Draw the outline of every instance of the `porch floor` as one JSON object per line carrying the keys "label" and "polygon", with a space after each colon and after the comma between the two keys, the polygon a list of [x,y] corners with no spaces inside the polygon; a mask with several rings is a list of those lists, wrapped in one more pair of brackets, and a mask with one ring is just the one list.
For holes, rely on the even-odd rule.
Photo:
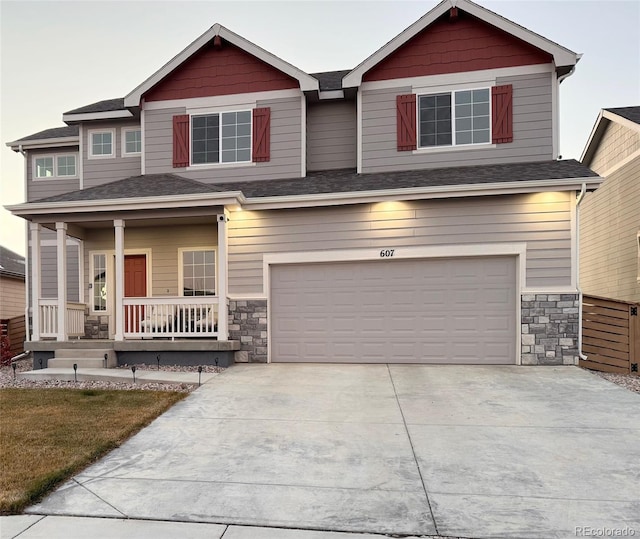
{"label": "porch floor", "polygon": [[[157,383],[176,384],[198,384],[198,372],[178,372],[143,370],[136,370],[135,377],[137,384]],[[102,368],[86,369],[78,369],[76,374],[78,382],[87,381],[103,381],[133,383],[133,373],[127,369],[108,369]],[[51,380],[74,381],[74,372],[72,368],[46,368],[32,371],[25,371],[17,374],[18,379],[35,380]],[[200,380],[202,384],[209,382],[220,373],[210,373],[202,372]]]}

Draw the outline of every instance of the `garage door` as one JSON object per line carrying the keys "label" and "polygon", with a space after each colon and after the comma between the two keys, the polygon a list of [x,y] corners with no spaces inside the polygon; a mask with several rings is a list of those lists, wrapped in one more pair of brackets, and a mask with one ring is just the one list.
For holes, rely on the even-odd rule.
{"label": "garage door", "polygon": [[474,258],[390,260],[284,265],[271,266],[271,361],[278,362],[414,363],[493,364],[515,364],[516,316],[516,257],[472,257]]}

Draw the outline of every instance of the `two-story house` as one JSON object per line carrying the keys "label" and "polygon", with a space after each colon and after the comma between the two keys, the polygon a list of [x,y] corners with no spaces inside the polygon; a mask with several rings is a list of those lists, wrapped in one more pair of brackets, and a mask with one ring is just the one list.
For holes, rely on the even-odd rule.
{"label": "two-story house", "polygon": [[574,71],[579,55],[467,0],[445,0],[352,70],[307,74],[217,23],[123,98],[100,102],[64,113],[66,125],[8,143],[26,158],[28,201],[8,208],[30,222],[30,263],[31,347],[45,363],[58,350],[80,346],[112,349],[120,361],[174,354],[235,353],[236,361],[503,364],[574,364],[578,356],[579,322],[576,234],[581,193],[597,188],[602,179],[579,162],[558,160],[559,86]]}

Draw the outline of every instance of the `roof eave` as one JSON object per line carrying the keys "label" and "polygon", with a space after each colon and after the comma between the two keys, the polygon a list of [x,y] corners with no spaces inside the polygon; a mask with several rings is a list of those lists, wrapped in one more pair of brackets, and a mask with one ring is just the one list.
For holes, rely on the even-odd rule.
{"label": "roof eave", "polygon": [[437,186],[359,191],[336,193],[326,193],[303,195],[291,195],[267,197],[247,197],[243,206],[247,209],[277,209],[348,204],[356,204],[392,200],[409,200],[491,195],[533,193],[552,190],[557,191],[570,191],[579,190],[584,183],[589,190],[595,189],[605,180],[599,176],[574,178],[504,182],[493,182],[477,184],[463,184],[444,186]]}
{"label": "roof eave", "polygon": [[181,195],[175,195],[108,199],[47,202],[32,202],[5,206],[6,209],[16,216],[25,218],[37,216],[93,212],[134,211],[134,210],[188,208],[202,206],[241,205],[246,199],[240,191],[227,191],[229,192],[197,193]]}
{"label": "roof eave", "polygon": [[6,145],[16,152],[20,151],[20,146],[23,149],[34,149],[54,147],[58,147],[75,146],[79,145],[79,139],[78,135],[73,137],[61,137],[42,139],[20,140],[6,143]]}
{"label": "roof eave", "polygon": [[79,113],[65,113],[62,118],[64,122],[70,125],[78,122],[95,120],[116,119],[126,119],[135,117],[133,113],[129,110],[123,110],[95,112]]}
{"label": "roof eave", "polygon": [[500,16],[468,0],[443,0],[443,1],[369,57],[343,78],[343,88],[357,87],[361,85],[364,74],[422,31],[452,7],[456,7],[552,55],[556,69],[565,69],[575,66],[579,59],[578,54]]}
{"label": "roof eave", "polygon": [[137,87],[124,98],[124,107],[139,107],[143,94],[152,88],[215,37],[219,36],[294,78],[299,81],[301,91],[319,91],[319,81],[301,70],[270,53],[229,30],[217,23],[209,29]]}
{"label": "roof eave", "polygon": [[589,166],[597,148],[609,122],[613,121],[633,131],[640,133],[640,125],[611,111],[601,109],[594,125],[585,145],[583,152],[580,158],[580,162]]}

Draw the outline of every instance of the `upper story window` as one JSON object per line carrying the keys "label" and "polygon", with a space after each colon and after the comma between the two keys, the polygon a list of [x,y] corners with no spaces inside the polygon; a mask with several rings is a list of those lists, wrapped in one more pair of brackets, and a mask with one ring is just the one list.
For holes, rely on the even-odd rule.
{"label": "upper story window", "polygon": [[77,177],[76,160],[76,154],[66,154],[64,155],[51,155],[35,157],[33,162],[34,174],[34,178],[38,179],[49,178]]}
{"label": "upper story window", "polygon": [[142,150],[142,143],[141,130],[137,128],[123,128],[122,135],[122,146],[123,144],[122,152],[123,156],[128,155],[133,155],[140,154]]}
{"label": "upper story window", "polygon": [[88,132],[89,138],[89,158],[106,158],[115,157],[115,131],[112,129],[108,130],[91,130]]}
{"label": "upper story window", "polygon": [[483,88],[433,92],[429,94],[405,94],[396,96],[397,138],[397,152],[430,150],[442,150],[464,148],[468,146],[490,148],[498,144],[512,143],[514,139],[513,124],[513,86],[509,84]]}
{"label": "upper story window", "polygon": [[425,148],[430,147],[476,144],[485,144],[491,142],[491,113],[490,92],[488,88],[423,95],[419,96],[419,147]]}
{"label": "upper story window", "polygon": [[191,163],[195,165],[200,164],[251,162],[252,122],[252,111],[239,111],[202,115],[195,115],[191,117]]}

